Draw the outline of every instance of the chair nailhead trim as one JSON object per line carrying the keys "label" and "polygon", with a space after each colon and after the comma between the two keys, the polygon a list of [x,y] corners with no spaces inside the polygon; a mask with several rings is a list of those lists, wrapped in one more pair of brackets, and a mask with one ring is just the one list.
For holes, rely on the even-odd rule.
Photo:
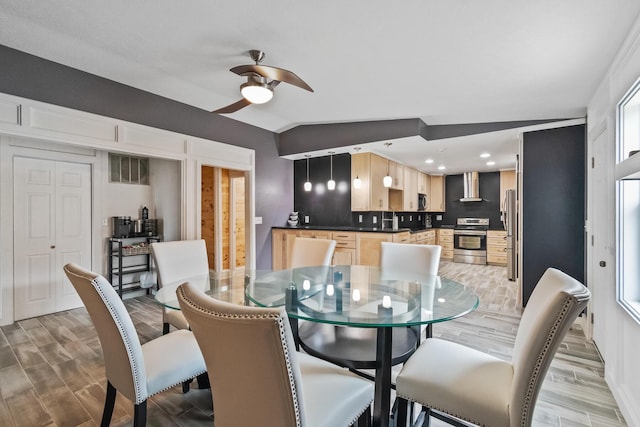
{"label": "chair nailhead trim", "polygon": [[210,310],[198,304],[188,297],[182,288],[177,288],[180,293],[180,297],[185,301],[193,308],[205,314],[211,315],[219,318],[240,319],[274,319],[278,324],[280,336],[286,362],[287,370],[292,397],[297,427],[302,427],[302,418],[298,401],[298,397],[289,353],[289,349],[286,343],[286,330],[284,326],[284,320],[282,315],[273,313],[256,315],[255,314],[245,315],[222,313]]}

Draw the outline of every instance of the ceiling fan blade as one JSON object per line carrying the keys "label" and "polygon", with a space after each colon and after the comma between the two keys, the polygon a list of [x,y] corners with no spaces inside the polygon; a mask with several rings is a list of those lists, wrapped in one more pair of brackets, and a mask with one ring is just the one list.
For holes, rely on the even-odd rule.
{"label": "ceiling fan blade", "polygon": [[239,75],[256,74],[269,79],[285,82],[309,91],[314,92],[310,86],[294,73],[285,69],[275,67],[256,64],[237,66],[229,70]]}
{"label": "ceiling fan blade", "polygon": [[235,112],[249,105],[251,105],[251,102],[250,102],[244,98],[242,98],[242,99],[234,103],[213,111],[212,112],[212,113],[219,114],[226,114]]}

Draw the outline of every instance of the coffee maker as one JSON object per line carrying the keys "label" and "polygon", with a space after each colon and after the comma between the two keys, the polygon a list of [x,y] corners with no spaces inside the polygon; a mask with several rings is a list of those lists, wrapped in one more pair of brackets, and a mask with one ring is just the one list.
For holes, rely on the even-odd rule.
{"label": "coffee maker", "polygon": [[124,238],[132,236],[132,222],[130,216],[116,216],[112,218],[113,224],[113,237],[120,238]]}

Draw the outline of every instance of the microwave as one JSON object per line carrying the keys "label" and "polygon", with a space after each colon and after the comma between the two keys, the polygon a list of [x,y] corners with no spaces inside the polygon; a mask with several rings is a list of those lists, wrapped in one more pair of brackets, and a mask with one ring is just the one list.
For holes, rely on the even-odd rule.
{"label": "microwave", "polygon": [[418,194],[418,210],[421,211],[425,211],[427,208],[427,195],[425,194]]}

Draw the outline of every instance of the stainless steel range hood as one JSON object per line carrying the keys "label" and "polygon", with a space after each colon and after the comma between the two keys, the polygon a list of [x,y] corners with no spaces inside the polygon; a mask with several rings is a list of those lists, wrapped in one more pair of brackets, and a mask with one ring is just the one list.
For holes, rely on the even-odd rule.
{"label": "stainless steel range hood", "polygon": [[479,194],[479,176],[478,172],[468,172],[463,174],[464,186],[464,197],[459,200],[462,202],[478,202],[483,200]]}

